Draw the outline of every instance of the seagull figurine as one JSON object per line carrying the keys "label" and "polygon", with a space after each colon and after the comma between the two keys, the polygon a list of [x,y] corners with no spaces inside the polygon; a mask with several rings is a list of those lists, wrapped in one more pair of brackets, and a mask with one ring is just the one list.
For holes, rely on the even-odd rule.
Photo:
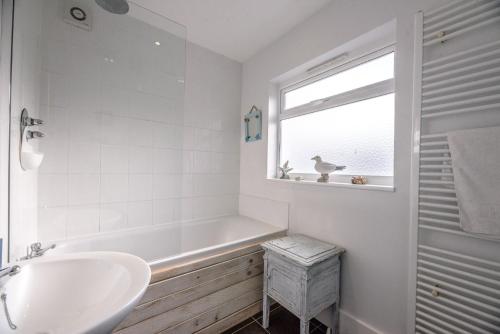
{"label": "seagull figurine", "polygon": [[311,160],[315,160],[316,162],[314,167],[317,172],[321,174],[321,177],[316,181],[321,182],[325,182],[326,184],[329,180],[329,174],[333,172],[338,170],[342,170],[346,168],[346,166],[339,166],[335,164],[327,162],[322,161],[321,157],[320,156],[316,156],[311,159]]}

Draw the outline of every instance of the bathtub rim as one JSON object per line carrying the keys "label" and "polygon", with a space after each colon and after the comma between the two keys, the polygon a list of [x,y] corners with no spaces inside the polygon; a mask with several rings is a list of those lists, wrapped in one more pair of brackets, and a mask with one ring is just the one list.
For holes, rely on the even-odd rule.
{"label": "bathtub rim", "polygon": [[124,235],[131,235],[140,232],[153,231],[160,230],[167,227],[174,226],[192,226],[201,224],[215,222],[224,219],[235,217],[242,217],[254,221],[268,225],[280,230],[287,230],[287,229],[259,220],[243,215],[224,215],[207,218],[184,220],[175,221],[161,224],[156,224],[132,227],[121,230],[115,230],[107,231],[91,234],[87,234],[79,236],[74,236],[63,239],[42,240],[43,244],[49,244],[54,243],[58,246],[64,246],[67,244],[76,245],[84,243],[89,241],[96,240],[106,239],[117,234]]}
{"label": "bathtub rim", "polygon": [[[72,237],[67,239],[51,241],[49,242],[56,244],[56,249],[62,251],[54,254],[56,256],[61,254],[81,252],[91,252],[97,250],[76,250],[78,251],[65,250],[66,247],[77,246],[95,241],[100,241],[119,236],[128,236],[143,232],[148,233],[170,227],[177,227],[202,225],[206,223],[213,223],[225,219],[238,218],[242,218],[260,223],[265,224],[273,228],[272,230],[257,234],[244,238],[235,239],[228,242],[213,245],[173,255],[151,260],[142,259],[151,266],[151,281],[154,281],[155,274],[184,264],[195,263],[204,259],[214,257],[240,249],[246,248],[257,245],[272,238],[280,237],[286,235],[288,229],[274,225],[247,216],[239,215],[225,215],[214,217],[171,222],[163,224],[142,226],[116,231],[108,231],[90,235]],[[139,255],[128,252],[120,251],[137,256]],[[43,243],[49,243],[48,240]],[[50,252],[46,254],[50,255]]]}

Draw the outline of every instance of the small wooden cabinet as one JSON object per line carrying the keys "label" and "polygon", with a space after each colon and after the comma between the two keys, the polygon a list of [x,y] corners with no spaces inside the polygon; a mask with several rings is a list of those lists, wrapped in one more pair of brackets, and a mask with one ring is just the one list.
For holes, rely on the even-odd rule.
{"label": "small wooden cabinet", "polygon": [[345,251],[341,248],[303,235],[293,235],[265,242],[261,245],[265,249],[264,260],[264,285],[263,308],[263,327],[268,329],[269,323],[270,299],[274,300],[301,319],[301,334],[309,334],[309,321],[328,307],[332,306],[334,323],[330,326],[337,334],[339,316],[338,307],[339,303],[340,263],[340,255]]}

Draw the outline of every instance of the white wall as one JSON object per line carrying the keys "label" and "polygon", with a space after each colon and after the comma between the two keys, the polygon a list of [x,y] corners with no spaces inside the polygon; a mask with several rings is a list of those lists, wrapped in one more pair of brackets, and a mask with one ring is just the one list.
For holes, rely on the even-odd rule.
{"label": "white wall", "polygon": [[[37,179],[28,184],[38,206],[30,227],[15,235],[13,242],[18,256],[26,244],[38,240],[58,240],[115,230],[237,213],[239,186],[239,116],[241,87],[241,64],[207,50],[129,16],[120,16],[106,13],[91,0],[75,0],[87,6],[93,20],[91,32],[66,24],[61,18],[63,0],[44,0],[42,27],[33,30],[41,34],[41,76],[33,81],[41,91],[40,103],[32,106],[31,110],[40,110],[40,116],[46,123],[41,129],[48,136],[40,141],[40,150],[46,154]],[[14,215],[20,215],[19,203],[23,201],[15,198],[12,204]],[[13,179],[13,187],[21,189],[19,179]],[[160,46],[154,45],[154,41],[160,41]],[[42,13],[42,8],[32,12]]]}
{"label": "white wall", "polygon": [[411,120],[413,43],[414,12],[444,2],[440,0],[415,1],[407,0],[337,0],[243,64],[242,114],[247,113],[253,103],[264,110],[264,129],[267,129],[270,81],[279,76],[392,20],[396,19],[396,65],[395,166],[395,193],[386,192],[287,184],[266,180],[267,152],[267,133],[262,141],[241,145],[240,192],[245,195],[288,201],[290,205],[289,230],[294,233],[302,233],[346,247],[347,252],[343,258],[342,277],[342,333],[380,332],[397,334],[406,332],[407,318],[409,203],[411,136]]}

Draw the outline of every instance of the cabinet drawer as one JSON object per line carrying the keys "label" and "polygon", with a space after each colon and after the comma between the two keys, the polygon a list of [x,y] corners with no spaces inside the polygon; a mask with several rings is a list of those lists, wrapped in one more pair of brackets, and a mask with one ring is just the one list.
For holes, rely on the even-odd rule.
{"label": "cabinet drawer", "polygon": [[301,315],[303,299],[302,294],[303,290],[303,284],[302,275],[295,271],[289,270],[279,265],[269,264],[267,270],[267,292],[269,296],[297,315]]}

